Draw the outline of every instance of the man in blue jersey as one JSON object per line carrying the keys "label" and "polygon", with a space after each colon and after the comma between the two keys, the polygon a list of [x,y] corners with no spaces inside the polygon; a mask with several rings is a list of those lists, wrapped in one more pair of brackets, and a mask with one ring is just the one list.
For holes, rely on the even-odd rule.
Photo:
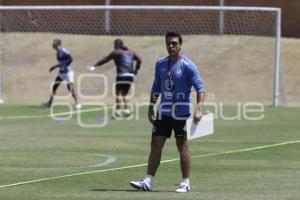
{"label": "man in blue jersey", "polygon": [[[203,112],[204,94],[204,85],[196,66],[190,59],[180,53],[182,44],[182,38],[180,34],[173,32],[168,32],[165,37],[166,45],[169,56],[158,60],[155,69],[155,78],[152,87],[150,103],[148,110],[148,116],[149,120],[153,125],[151,147],[148,163],[148,168],[146,177],[141,181],[131,181],[130,184],[135,189],[146,191],[151,191],[153,186],[153,180],[160,163],[162,151],[167,138],[170,138],[173,129],[174,130],[177,148],[180,156],[180,161],[182,176],[182,180],[176,190],[176,192],[190,192],[190,183],[189,179],[190,175],[191,160],[188,145],[186,132],[184,129],[186,123],[186,119],[191,115],[191,88],[194,87],[197,93],[197,104],[194,114],[193,112],[194,123],[197,123],[201,120]],[[154,106],[159,96],[161,96],[161,101],[156,116],[155,115]]]}
{"label": "man in blue jersey", "polygon": [[63,81],[67,81],[67,87],[69,92],[71,92],[72,96],[74,99],[76,108],[80,108],[80,106],[78,103],[77,98],[76,96],[73,81],[74,83],[74,72],[71,65],[73,59],[69,52],[66,48],[62,47],[62,41],[59,39],[54,39],[52,45],[52,47],[56,50],[57,54],[56,55],[58,62],[58,64],[51,67],[49,71],[51,73],[54,69],[59,68],[59,71],[57,76],[56,77],[55,82],[52,88],[52,93],[50,94],[50,98],[48,102],[41,104],[45,107],[51,107],[54,97],[59,86]]}
{"label": "man in blue jersey", "polygon": [[[114,60],[116,67],[117,76],[116,79],[116,86],[115,90],[116,100],[116,108],[115,117],[121,117],[124,113],[127,117],[131,113],[131,109],[129,107],[129,103],[127,97],[129,91],[132,84],[133,84],[134,78],[140,68],[141,64],[141,59],[135,52],[131,50],[126,47],[121,39],[116,39],[114,42],[114,50],[107,56],[100,60],[93,66],[88,66],[88,70],[92,71],[98,66],[100,66],[110,61],[110,60]],[[121,103],[125,104],[124,105],[124,109],[122,114],[121,107]],[[134,61],[136,61],[135,67],[134,65]]]}

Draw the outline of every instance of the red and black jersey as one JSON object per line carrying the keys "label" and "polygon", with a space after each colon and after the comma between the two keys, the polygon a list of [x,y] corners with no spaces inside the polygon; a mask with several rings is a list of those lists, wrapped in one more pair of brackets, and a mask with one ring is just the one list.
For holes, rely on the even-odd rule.
{"label": "red and black jersey", "polygon": [[[96,66],[102,65],[111,60],[114,60],[116,67],[117,75],[125,74],[129,73],[133,74],[136,73],[137,70],[139,70],[141,62],[141,58],[133,51],[127,48],[127,47],[124,47],[113,50],[109,55],[105,57],[101,60],[96,63]],[[134,66],[134,61],[136,61],[136,66]]]}

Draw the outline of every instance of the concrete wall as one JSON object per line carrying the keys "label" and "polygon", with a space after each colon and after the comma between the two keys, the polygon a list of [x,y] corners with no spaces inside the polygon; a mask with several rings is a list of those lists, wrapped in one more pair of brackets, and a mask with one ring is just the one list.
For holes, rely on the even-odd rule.
{"label": "concrete wall", "polygon": [[[282,8],[282,35],[286,37],[300,37],[300,0],[224,0],[226,6],[257,6],[278,7]],[[218,5],[220,0],[159,0],[161,1],[153,0],[110,0],[111,5]],[[1,5],[105,5],[105,0],[0,0]]]}

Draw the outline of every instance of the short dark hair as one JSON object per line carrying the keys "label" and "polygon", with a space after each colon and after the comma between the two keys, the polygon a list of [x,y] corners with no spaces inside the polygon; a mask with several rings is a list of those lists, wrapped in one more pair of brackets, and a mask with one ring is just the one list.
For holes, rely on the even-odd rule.
{"label": "short dark hair", "polygon": [[179,41],[179,44],[182,44],[183,40],[182,41],[182,37],[179,33],[173,32],[167,32],[165,36],[165,41],[167,41],[167,38],[172,37],[177,37]]}
{"label": "short dark hair", "polygon": [[54,39],[53,42],[54,43],[60,46],[62,43],[63,42],[59,39]]}
{"label": "short dark hair", "polygon": [[120,39],[115,39],[114,44],[120,47],[123,47],[124,45],[123,41]]}

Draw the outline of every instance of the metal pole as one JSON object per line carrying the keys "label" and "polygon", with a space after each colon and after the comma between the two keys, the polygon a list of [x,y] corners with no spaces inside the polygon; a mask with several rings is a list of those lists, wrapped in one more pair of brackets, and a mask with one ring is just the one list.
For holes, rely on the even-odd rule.
{"label": "metal pole", "polygon": [[[110,11],[111,10],[107,9],[105,11],[105,31],[106,33],[110,33]],[[110,6],[110,0],[105,0],[105,6]]]}
{"label": "metal pole", "polygon": [[281,10],[279,10],[278,12],[277,10],[276,25],[276,40],[275,59],[275,69],[274,80],[273,105],[274,107],[278,107],[280,102],[279,103],[280,91],[280,83],[281,63],[280,52],[281,46],[280,42],[281,38]]}
{"label": "metal pole", "polygon": [[[220,11],[219,24],[219,34],[222,35],[224,34],[224,11],[222,10]],[[220,0],[219,5],[219,6],[223,7],[224,5],[224,0]]]}
{"label": "metal pole", "polygon": [[4,39],[3,34],[4,34],[2,29],[3,17],[2,11],[0,11],[0,104],[4,102],[3,99],[3,51]]}

